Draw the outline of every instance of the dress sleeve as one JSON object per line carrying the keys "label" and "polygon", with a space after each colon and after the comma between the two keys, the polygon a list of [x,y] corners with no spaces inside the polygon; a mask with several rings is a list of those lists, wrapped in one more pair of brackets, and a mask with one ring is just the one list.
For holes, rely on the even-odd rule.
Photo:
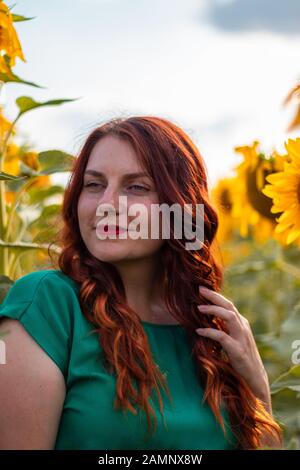
{"label": "dress sleeve", "polygon": [[9,290],[0,306],[0,317],[6,317],[17,319],[31,336],[59,367],[63,374],[66,380],[67,377],[70,349],[72,325],[71,310],[71,304],[68,300],[68,285],[57,275],[52,271],[42,270],[27,274],[16,281]]}

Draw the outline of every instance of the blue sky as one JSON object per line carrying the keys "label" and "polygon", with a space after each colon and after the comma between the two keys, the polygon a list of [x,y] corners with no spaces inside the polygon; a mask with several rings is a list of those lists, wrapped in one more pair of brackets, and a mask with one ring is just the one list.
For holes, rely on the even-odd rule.
{"label": "blue sky", "polygon": [[21,85],[8,85],[3,96],[6,114],[12,119],[16,111],[14,101],[17,96],[26,95],[42,101],[54,98],[72,98],[81,97],[78,101],[55,108],[46,108],[30,112],[20,120],[19,127],[22,136],[28,139],[36,150],[58,148],[76,154],[89,132],[99,123],[112,117],[136,114],[158,115],[172,120],[185,129],[197,145],[205,160],[210,184],[231,173],[233,166],[239,163],[241,157],[232,151],[235,146],[251,144],[255,138],[261,141],[263,150],[270,151],[274,148],[283,152],[283,143],[289,137],[296,138],[297,132],[286,134],[286,128],[295,110],[281,107],[284,97],[300,77],[300,2],[296,0],[148,0],[54,0],[48,1],[16,0],[13,11],[26,16],[35,16],[35,20],[16,24],[27,62],[18,61],[14,70],[16,74],[48,88],[40,90]]}

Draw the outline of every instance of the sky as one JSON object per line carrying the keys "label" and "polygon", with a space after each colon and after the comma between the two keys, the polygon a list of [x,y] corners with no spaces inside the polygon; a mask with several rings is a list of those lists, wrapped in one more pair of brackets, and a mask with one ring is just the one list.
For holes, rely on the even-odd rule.
{"label": "sky", "polygon": [[[284,151],[284,142],[289,138],[296,138],[299,133],[285,131],[295,111],[295,105],[284,108],[282,103],[287,94],[300,78],[300,0],[295,0],[39,0],[17,0],[6,3],[14,6],[13,12],[35,19],[15,24],[27,63],[18,60],[13,72],[46,88],[40,89],[18,84],[7,84],[2,99],[6,115],[12,119],[17,111],[15,100],[20,95],[30,96],[39,101],[61,98],[79,98],[75,101],[58,107],[46,107],[29,112],[20,119],[18,127],[20,134],[37,151],[59,149],[76,155],[91,130],[101,123],[113,117],[136,115],[155,115],[169,119],[184,129],[196,144],[204,159],[207,168],[209,185],[214,185],[218,179],[231,175],[234,167],[241,161],[241,156],[233,151],[235,146],[250,145],[255,140],[260,140],[263,152]],[[66,181],[67,175],[57,177],[57,181]]]}

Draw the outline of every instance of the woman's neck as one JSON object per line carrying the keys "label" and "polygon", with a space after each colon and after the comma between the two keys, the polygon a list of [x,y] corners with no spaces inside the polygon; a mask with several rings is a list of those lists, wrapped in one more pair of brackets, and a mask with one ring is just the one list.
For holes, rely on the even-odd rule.
{"label": "woman's neck", "polygon": [[127,301],[129,305],[139,316],[143,320],[155,323],[172,323],[174,319],[167,310],[164,304],[163,299],[161,272],[158,256],[154,257],[147,257],[147,258],[126,261],[114,265],[118,270],[123,282],[126,294]]}

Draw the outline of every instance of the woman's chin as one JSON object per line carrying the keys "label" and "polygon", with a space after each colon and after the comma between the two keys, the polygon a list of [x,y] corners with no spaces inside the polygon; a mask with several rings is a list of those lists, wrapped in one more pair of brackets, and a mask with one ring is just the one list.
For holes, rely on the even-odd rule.
{"label": "woman's chin", "polygon": [[104,262],[116,262],[120,261],[125,258],[127,254],[127,250],[121,249],[123,248],[118,249],[117,245],[109,246],[107,245],[105,248],[96,250],[90,250],[92,255],[96,258]]}

